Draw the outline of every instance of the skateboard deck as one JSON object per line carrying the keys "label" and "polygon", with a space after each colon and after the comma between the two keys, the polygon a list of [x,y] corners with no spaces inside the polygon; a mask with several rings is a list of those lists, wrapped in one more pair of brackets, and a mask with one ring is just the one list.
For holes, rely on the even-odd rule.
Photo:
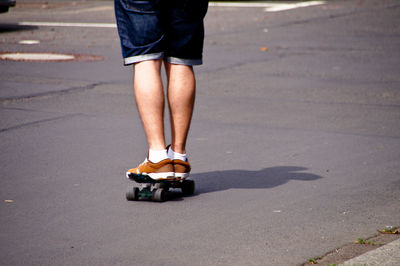
{"label": "skateboard deck", "polygon": [[128,176],[129,179],[135,181],[139,185],[131,188],[126,192],[126,199],[129,201],[136,201],[140,199],[150,199],[157,202],[162,202],[166,200],[166,194],[170,188],[177,188],[181,189],[183,195],[188,196],[193,194],[195,189],[195,184],[193,180],[185,179],[174,178],[157,180],[153,179],[146,175],[130,173]]}

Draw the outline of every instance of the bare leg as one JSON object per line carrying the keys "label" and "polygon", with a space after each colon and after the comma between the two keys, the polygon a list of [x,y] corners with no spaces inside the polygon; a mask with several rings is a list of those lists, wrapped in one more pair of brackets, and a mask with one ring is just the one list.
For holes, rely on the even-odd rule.
{"label": "bare leg", "polygon": [[186,141],[190,127],[191,119],[194,107],[195,95],[195,78],[192,66],[180,65],[172,64],[165,62],[165,66],[168,79],[168,101],[171,119],[171,128],[172,142],[171,144],[173,151],[180,153],[186,153]]}
{"label": "bare leg", "polygon": [[160,72],[161,68],[162,60],[150,60],[134,64],[134,89],[137,105],[139,112],[147,138],[149,148],[156,150],[165,149],[164,122],[164,95],[162,81]]}

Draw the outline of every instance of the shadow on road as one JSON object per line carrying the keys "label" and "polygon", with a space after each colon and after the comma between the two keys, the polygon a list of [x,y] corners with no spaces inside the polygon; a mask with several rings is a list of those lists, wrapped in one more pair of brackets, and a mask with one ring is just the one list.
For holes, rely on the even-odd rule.
{"label": "shadow on road", "polygon": [[36,26],[30,26],[14,24],[0,24],[0,33],[12,32],[23,31],[35,30],[39,28]]}
{"label": "shadow on road", "polygon": [[196,194],[206,193],[225,190],[233,188],[252,189],[272,188],[286,183],[292,180],[310,181],[319,179],[323,177],[311,173],[301,172],[306,170],[308,168],[292,166],[282,166],[278,167],[273,167],[267,168],[257,171],[236,170],[218,171],[195,174],[191,176],[196,182]]}

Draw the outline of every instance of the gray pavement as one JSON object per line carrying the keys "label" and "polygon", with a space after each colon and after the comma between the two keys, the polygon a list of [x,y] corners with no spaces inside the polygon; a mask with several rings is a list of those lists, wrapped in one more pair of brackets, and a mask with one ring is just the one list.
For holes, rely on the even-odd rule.
{"label": "gray pavement", "polygon": [[[170,201],[161,204],[149,202],[127,202],[124,195],[127,188],[134,185],[124,178],[124,172],[144,159],[147,147],[133,98],[131,67],[122,67],[117,32],[112,28],[17,26],[24,21],[114,23],[112,2],[84,1],[19,2],[19,6],[0,16],[0,52],[48,52],[90,54],[104,57],[103,61],[86,61],[45,63],[0,61],[0,265],[298,265],[344,244],[373,235],[377,229],[400,224],[400,71],[398,67],[400,62],[400,6],[396,0],[367,0],[363,1],[330,1],[323,5],[266,13],[263,8],[210,7],[206,20],[205,65],[196,68],[198,86],[196,106],[188,148],[197,188],[195,196],[183,198],[178,194]],[[19,40],[40,39],[39,45],[20,45]]]}

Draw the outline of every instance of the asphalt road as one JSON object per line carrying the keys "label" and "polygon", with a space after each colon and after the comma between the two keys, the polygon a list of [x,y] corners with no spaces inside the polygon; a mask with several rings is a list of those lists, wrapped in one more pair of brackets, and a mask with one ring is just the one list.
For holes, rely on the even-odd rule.
{"label": "asphalt road", "polygon": [[[196,109],[191,130],[188,150],[197,187],[195,196],[183,198],[178,195],[166,203],[125,201],[125,190],[134,184],[124,177],[125,171],[144,160],[147,146],[133,98],[131,67],[123,67],[116,28],[67,27],[18,25],[22,22],[70,22],[115,23],[112,2],[91,1],[21,2],[8,13],[0,15],[0,52],[49,52],[100,55],[104,60],[63,62],[24,62],[0,61],[0,265],[296,265],[360,238],[369,236],[388,225],[400,226],[400,4],[395,0],[335,1],[321,5],[276,12],[265,12],[263,7],[210,7],[206,20],[205,65],[196,68],[198,85]],[[40,40],[36,45],[22,45],[19,40]]]}

